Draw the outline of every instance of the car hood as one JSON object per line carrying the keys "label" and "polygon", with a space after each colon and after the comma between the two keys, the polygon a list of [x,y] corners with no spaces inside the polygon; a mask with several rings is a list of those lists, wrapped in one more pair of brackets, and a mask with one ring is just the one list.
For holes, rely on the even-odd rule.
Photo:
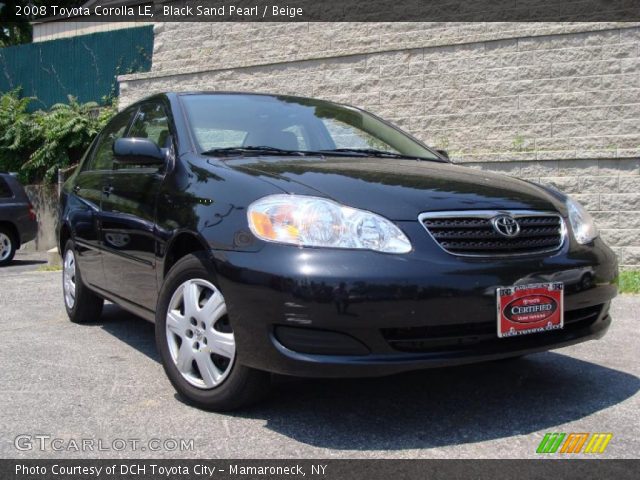
{"label": "car hood", "polygon": [[564,211],[563,203],[544,189],[531,183],[510,177],[441,162],[364,157],[318,158],[265,157],[245,158],[228,159],[225,163],[230,167],[262,178],[289,193],[327,196],[343,204],[375,212],[393,220],[415,220],[420,213],[431,211],[498,209],[520,209]]}

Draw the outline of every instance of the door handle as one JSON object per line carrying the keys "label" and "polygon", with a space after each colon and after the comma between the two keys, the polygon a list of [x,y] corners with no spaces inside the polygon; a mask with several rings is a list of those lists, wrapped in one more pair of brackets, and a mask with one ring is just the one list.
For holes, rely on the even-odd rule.
{"label": "door handle", "polygon": [[109,185],[110,186],[103,186],[102,191],[102,192],[105,196],[109,196],[113,191],[113,186]]}

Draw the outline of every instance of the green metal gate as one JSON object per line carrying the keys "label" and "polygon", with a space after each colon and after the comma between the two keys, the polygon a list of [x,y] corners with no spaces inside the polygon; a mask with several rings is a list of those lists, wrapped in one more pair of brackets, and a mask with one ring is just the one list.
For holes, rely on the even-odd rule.
{"label": "green metal gate", "polygon": [[45,109],[56,103],[67,103],[67,95],[73,95],[81,102],[95,101],[100,103],[104,97],[117,95],[117,75],[150,70],[153,47],[153,26],[143,26],[133,28],[117,30],[10,47],[0,49],[0,93],[21,87],[23,96],[30,96],[38,98],[32,104],[31,109]]}

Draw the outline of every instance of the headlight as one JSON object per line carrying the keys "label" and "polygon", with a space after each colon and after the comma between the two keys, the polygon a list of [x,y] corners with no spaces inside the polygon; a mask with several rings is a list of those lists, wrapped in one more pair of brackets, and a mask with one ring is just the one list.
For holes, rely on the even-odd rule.
{"label": "headlight", "polygon": [[400,229],[388,220],[374,213],[348,207],[326,199],[309,196],[298,196],[282,194],[268,196],[258,200],[248,207],[248,222],[251,230],[258,238],[268,241],[302,246],[356,249],[366,249],[389,253],[408,253],[412,248],[410,242]]}
{"label": "headlight", "polygon": [[567,198],[566,203],[568,210],[569,220],[576,240],[581,244],[587,244],[594,240],[599,234],[598,230],[593,219],[589,212],[579,203],[571,198]]}

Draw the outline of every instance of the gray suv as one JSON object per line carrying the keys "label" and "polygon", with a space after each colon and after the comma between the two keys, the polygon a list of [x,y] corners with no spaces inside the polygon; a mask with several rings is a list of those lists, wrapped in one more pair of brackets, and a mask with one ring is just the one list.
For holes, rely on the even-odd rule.
{"label": "gray suv", "polygon": [[23,187],[13,175],[5,173],[0,173],[0,266],[5,266],[11,262],[17,249],[23,244],[36,238],[37,232],[37,219],[32,205]]}

